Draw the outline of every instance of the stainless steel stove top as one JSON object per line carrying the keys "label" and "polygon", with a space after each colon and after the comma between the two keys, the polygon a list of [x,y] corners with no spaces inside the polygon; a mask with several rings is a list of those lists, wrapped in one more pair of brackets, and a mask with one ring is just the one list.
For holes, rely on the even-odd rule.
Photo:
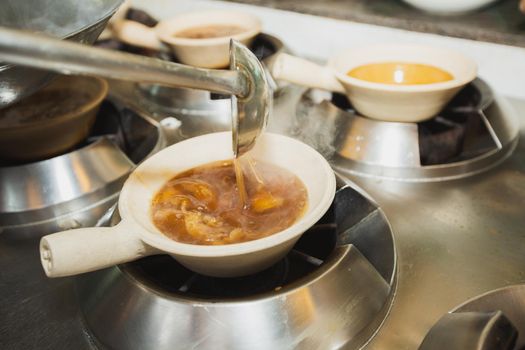
{"label": "stainless steel stove top", "polygon": [[[524,208],[525,202],[525,164],[523,156],[525,148],[520,142],[515,152],[506,162],[486,173],[469,178],[442,183],[412,184],[378,180],[353,179],[376,199],[392,224],[397,246],[399,273],[398,288],[391,313],[377,336],[370,344],[370,349],[415,349],[431,326],[447,311],[479,294],[501,287],[525,282],[525,235],[523,229],[525,222]],[[522,120],[521,138],[525,137]]]}
{"label": "stainless steel stove top", "polygon": [[[427,332],[443,314],[476,295],[498,288],[525,282],[525,234],[523,230],[525,222],[524,208],[525,204],[525,146],[519,141],[514,153],[501,164],[483,173],[461,179],[438,182],[412,183],[385,179],[356,176],[339,168],[344,181],[365,191],[385,214],[391,226],[396,247],[397,261],[397,285],[391,309],[382,326],[365,348],[370,349],[417,349]],[[90,349],[96,346],[84,325],[75,290],[75,278],[47,279],[40,266],[36,238],[23,238],[13,234],[0,234],[0,289],[0,342],[5,349],[54,349],[61,348]],[[290,120],[295,112],[295,103],[303,92],[292,88],[282,90],[269,129],[283,133],[290,131]],[[192,126],[200,123],[184,122],[196,117],[163,113],[156,118],[175,117],[183,123],[177,134],[182,137],[196,133]],[[510,101],[519,114],[521,140],[525,137],[525,101]],[[213,131],[227,128],[222,119],[207,125]]]}
{"label": "stainless steel stove top", "polygon": [[[525,135],[525,101],[511,100],[511,104],[519,120],[520,140],[511,156],[500,164],[487,171],[461,179],[429,182],[409,182],[386,178],[354,175],[353,169],[336,168],[346,177],[369,194],[384,211],[393,229],[398,261],[398,284],[391,312],[377,334],[365,348],[370,349],[417,349],[427,332],[442,315],[471,298],[494,289],[525,282],[525,233],[523,229],[525,225],[525,147],[523,142]],[[269,129],[284,131],[294,129],[293,118],[273,118]],[[295,107],[284,104],[276,109],[281,116],[294,115]],[[313,134],[310,140],[303,135],[301,139],[318,146],[320,141]],[[301,92],[291,92],[288,100],[293,101]],[[322,144],[327,145],[325,138]]]}
{"label": "stainless steel stove top", "polygon": [[[179,348],[220,349],[289,349],[294,348],[321,349],[345,346],[357,348],[366,343],[383,321],[390,308],[395,287],[396,259],[392,234],[386,217],[374,203],[339,179],[335,199],[327,213],[305,233],[286,257],[268,269],[249,276],[222,279],[200,275],[185,268],[169,256],[159,255],[79,277],[77,285],[81,307],[89,332],[101,347],[115,349],[172,349],[175,344]],[[110,223],[115,224],[119,221],[117,214]]]}

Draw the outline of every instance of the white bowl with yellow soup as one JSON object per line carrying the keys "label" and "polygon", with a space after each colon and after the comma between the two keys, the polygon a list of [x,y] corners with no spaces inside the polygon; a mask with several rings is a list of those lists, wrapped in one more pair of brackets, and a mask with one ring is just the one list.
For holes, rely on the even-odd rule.
{"label": "white bowl with yellow soup", "polygon": [[439,113],[458,91],[477,76],[477,65],[473,60],[455,51],[443,48],[411,45],[379,45],[347,50],[331,58],[326,66],[321,66],[290,55],[279,55],[272,68],[273,77],[313,88],[319,88],[346,94],[351,103],[360,114],[373,119],[397,122],[417,122],[432,118]]}

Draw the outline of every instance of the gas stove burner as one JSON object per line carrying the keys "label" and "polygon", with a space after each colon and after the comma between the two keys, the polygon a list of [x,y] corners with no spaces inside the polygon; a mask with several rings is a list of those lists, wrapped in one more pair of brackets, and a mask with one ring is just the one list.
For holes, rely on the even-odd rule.
{"label": "gas stove burner", "polygon": [[197,274],[185,268],[169,256],[163,256],[155,256],[143,259],[137,262],[128,264],[127,269],[132,275],[156,289],[168,291],[174,295],[179,295],[182,297],[207,299],[224,298],[238,298],[243,296],[256,294],[277,289],[284,283],[287,277],[289,268],[289,262],[287,257],[270,268],[257,274],[238,278],[215,278]]}
{"label": "gas stove burner", "polygon": [[164,138],[159,126],[155,121],[130,109],[122,107],[116,102],[106,100],[102,104],[89,137],[75,148],[62,155],[41,161],[11,166],[0,166],[0,233],[12,233],[18,236],[30,235],[37,231],[39,235],[84,226],[93,226],[102,215],[116,200],[122,184],[138,162],[165,146]]}
{"label": "gas stove burner", "polygon": [[[205,91],[191,89],[167,87],[155,84],[147,84],[141,83],[137,85],[137,92],[143,107],[150,108],[159,108],[165,112],[190,115],[195,114],[210,113],[214,114],[219,113],[230,113],[230,95],[217,94]],[[278,53],[283,51],[284,47],[283,43],[276,37],[262,33],[257,36],[254,41],[251,48],[252,52],[265,64]],[[164,56],[160,58],[168,60],[177,60],[173,58]]]}
{"label": "gas stove burner", "polygon": [[358,348],[368,341],[382,323],[391,305],[395,283],[396,260],[393,239],[389,224],[381,210],[372,202],[351,187],[339,181],[336,197],[329,212],[313,227],[304,234],[287,257],[268,269],[254,275],[237,278],[215,278],[203,276],[187,270],[169,256],[156,256],[79,277],[77,281],[79,299],[87,327],[100,346],[111,348],[142,349],[196,348],[203,349],[227,348],[231,349],[308,348]]}
{"label": "gas stove burner", "polygon": [[445,314],[432,328],[427,334],[419,349],[425,350],[443,349],[443,344],[447,344],[447,349],[484,349],[517,350],[525,348],[525,285],[521,284],[506,287],[485,293],[466,302],[449,313]]}
{"label": "gas stove burner", "polygon": [[511,154],[517,143],[519,127],[512,110],[506,101],[493,96],[491,89],[481,79],[477,79],[462,90],[440,114],[432,119],[418,123],[402,123],[378,121],[362,117],[352,107],[345,96],[313,90],[307,91],[300,99],[291,133],[295,136],[312,145],[331,160],[334,167],[342,172],[358,175],[392,179],[404,181],[438,181],[469,176],[488,169],[498,164]]}

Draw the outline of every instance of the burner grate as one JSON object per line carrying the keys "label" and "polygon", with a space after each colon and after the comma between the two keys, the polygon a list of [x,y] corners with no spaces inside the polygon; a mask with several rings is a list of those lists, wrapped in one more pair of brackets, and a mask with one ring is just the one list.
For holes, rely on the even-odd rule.
{"label": "burner grate", "polygon": [[480,78],[467,85],[435,118],[419,123],[386,122],[363,117],[358,114],[344,95],[316,90],[309,90],[302,94],[295,110],[295,118],[290,125],[288,133],[311,145],[330,160],[335,169],[345,173],[407,181],[440,181],[468,176],[484,171],[496,165],[512,153],[517,143],[519,126],[512,110],[506,101],[493,95],[491,90]]}
{"label": "burner grate", "polygon": [[[429,120],[417,124],[420,165],[422,166],[452,163],[473,158],[494,149],[496,145],[489,131],[485,126],[480,115],[482,113],[481,104],[489,104],[493,101],[488,88],[479,83],[467,85],[449,104],[440,114]],[[357,113],[345,95],[333,93],[330,100],[333,105],[344,111],[357,115]],[[488,96],[482,96],[483,92]]]}
{"label": "burner grate", "polygon": [[420,150],[420,156],[421,166],[452,163],[474,158],[498,147],[488,129],[483,122],[483,109],[493,102],[493,97],[488,86],[479,81],[475,83],[467,85],[449,104],[444,111],[434,118],[418,124],[418,131]]}

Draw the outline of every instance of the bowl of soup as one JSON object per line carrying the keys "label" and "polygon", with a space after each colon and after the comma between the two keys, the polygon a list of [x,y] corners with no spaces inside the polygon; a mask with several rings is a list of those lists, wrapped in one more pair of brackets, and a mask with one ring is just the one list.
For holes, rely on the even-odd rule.
{"label": "bowl of soup", "polygon": [[183,14],[168,20],[161,21],[155,28],[156,34],[162,42],[170,47],[181,63],[206,68],[222,68],[229,65],[229,39],[234,39],[249,47],[256,35],[262,31],[262,24],[257,17],[247,13],[231,11],[211,11],[209,12],[198,12]]}
{"label": "bowl of soup", "polygon": [[437,115],[458,91],[477,76],[477,66],[475,62],[466,56],[453,50],[436,47],[409,45],[379,45],[345,52],[331,59],[328,65],[335,69],[337,77],[344,87],[347,94],[354,107],[361,113],[374,119],[409,122],[416,122],[431,118]]}
{"label": "bowl of soup", "polygon": [[[258,272],[274,264],[285,256],[304,232],[319,220],[329,208],[335,195],[335,176],[328,162],[317,152],[306,144],[285,136],[268,133],[262,134],[254,148],[234,163],[232,159],[232,136],[230,131],[205,135],[189,139],[166,148],[145,161],[130,175],[121,192],[118,206],[122,221],[116,226],[109,228],[83,228],[56,233],[43,237],[40,245],[41,261],[46,274],[51,277],[67,276],[94,270],[156,254],[168,254],[189,269],[202,274],[219,277],[236,277]],[[241,184],[237,178],[237,172],[243,174]]]}
{"label": "bowl of soup", "polygon": [[281,54],[274,62],[272,69],[274,77],[309,87],[324,89],[344,93],[358,112],[366,117],[379,120],[397,122],[419,122],[436,116],[444,107],[465,85],[474,80],[477,74],[477,65],[473,60],[463,54],[450,49],[430,46],[385,44],[373,46],[352,48],[336,55],[329,60],[326,66],[321,66],[299,58]]}

